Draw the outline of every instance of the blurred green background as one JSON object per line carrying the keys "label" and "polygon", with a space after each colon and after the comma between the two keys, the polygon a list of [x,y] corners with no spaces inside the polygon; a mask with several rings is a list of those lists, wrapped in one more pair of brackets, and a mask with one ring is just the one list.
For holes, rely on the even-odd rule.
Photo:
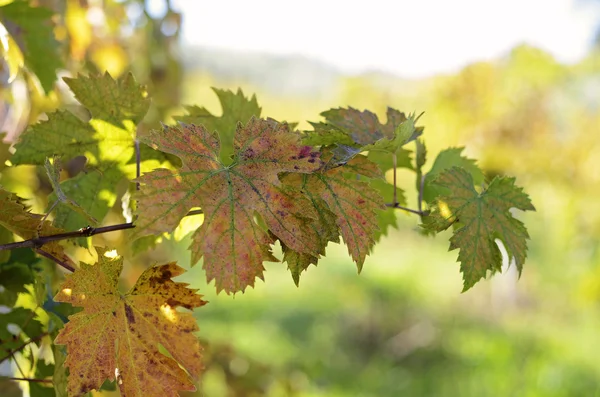
{"label": "blurred green background", "polygon": [[[461,295],[462,283],[455,252],[448,252],[448,234],[427,239],[418,233],[418,218],[399,213],[399,226],[378,244],[359,275],[344,246],[331,245],[319,266],[309,268],[296,288],[288,271],[279,263],[267,263],[266,282],[235,296],[215,295],[214,285],[207,285],[200,265],[189,268],[189,235],[181,241],[166,236],[156,249],[133,256],[124,232],[94,237],[94,244],[114,246],[126,257],[126,278],[132,283],[147,265],[175,260],[190,271],[180,278],[205,295],[210,304],[195,312],[205,346],[206,368],[197,393],[181,393],[191,396],[600,396],[600,47],[599,40],[582,59],[568,65],[557,61],[549,52],[523,43],[491,61],[474,62],[454,73],[411,79],[376,71],[350,75],[318,61],[291,55],[270,55],[183,46],[179,37],[182,24],[195,23],[190,15],[182,15],[167,2],[166,12],[158,16],[149,13],[147,1],[38,1],[57,12],[56,36],[63,41],[68,64],[62,73],[67,76],[79,71],[108,70],[116,77],[130,69],[148,88],[155,102],[144,127],[153,129],[159,121],[182,113],[182,104],[199,104],[219,115],[219,104],[210,87],[241,89],[247,94],[256,93],[264,114],[279,120],[300,121],[299,128],[308,128],[307,120],[320,121],[319,113],[331,107],[346,106],[372,110],[383,119],[388,105],[406,112],[426,112],[420,120],[430,155],[426,170],[440,149],[465,145],[465,154],[476,159],[488,177],[511,174],[532,198],[538,212],[521,215],[531,234],[528,259],[520,280],[512,267]],[[6,142],[13,143],[22,127],[69,100],[62,85],[45,97],[21,79],[24,91],[12,84],[2,129],[9,132]],[[28,198],[49,190],[33,167],[17,167],[3,173],[2,183]],[[415,207],[417,194],[411,175],[399,170],[399,183],[407,192],[410,207]],[[119,200],[104,224],[123,223]],[[32,204],[42,212],[46,202],[38,197]],[[83,259],[90,255],[74,247],[73,253]],[[186,220],[188,227],[201,221],[197,218]],[[100,23],[89,14],[104,17]]]}

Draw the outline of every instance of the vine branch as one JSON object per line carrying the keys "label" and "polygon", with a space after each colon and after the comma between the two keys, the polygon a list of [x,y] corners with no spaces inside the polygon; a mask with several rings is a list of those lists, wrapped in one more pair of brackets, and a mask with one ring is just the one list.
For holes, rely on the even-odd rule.
{"label": "vine branch", "polygon": [[[127,223],[119,224],[109,226],[99,227],[95,227],[87,226],[75,231],[46,236],[42,236],[18,242],[9,243],[0,245],[0,251],[5,250],[9,250],[21,248],[31,248],[41,255],[52,260],[71,272],[75,270],[70,266],[47,252],[39,249],[45,244],[55,241],[91,236],[115,231],[135,228],[135,225],[131,222]],[[386,203],[386,207],[399,209],[405,211],[422,216],[424,214],[421,209],[417,210],[401,206],[397,203]],[[201,209],[197,209],[188,212],[185,217],[204,213]]]}

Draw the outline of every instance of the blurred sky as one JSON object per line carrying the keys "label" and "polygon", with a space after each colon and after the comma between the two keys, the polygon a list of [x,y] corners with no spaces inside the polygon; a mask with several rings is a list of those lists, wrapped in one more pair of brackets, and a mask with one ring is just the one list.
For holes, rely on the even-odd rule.
{"label": "blurred sky", "polygon": [[[546,50],[563,62],[576,62],[588,51],[595,35],[600,18],[600,1],[590,0],[412,0],[408,1],[378,0],[359,1],[347,0],[306,0],[298,1],[266,0],[171,0],[174,8],[184,13],[183,36],[184,43],[223,49],[265,52],[275,54],[298,54],[327,62],[346,72],[355,73],[373,69],[392,72],[404,77],[422,77],[442,72],[453,72],[474,61],[495,58],[504,54],[515,45],[526,42]],[[164,0],[151,0],[153,13],[161,15],[164,9]]]}

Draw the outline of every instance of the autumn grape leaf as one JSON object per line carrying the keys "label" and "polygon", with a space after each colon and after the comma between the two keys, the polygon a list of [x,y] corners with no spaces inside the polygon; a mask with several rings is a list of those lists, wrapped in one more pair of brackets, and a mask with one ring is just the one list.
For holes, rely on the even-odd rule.
{"label": "autumn grape leaf", "polygon": [[461,264],[465,291],[472,287],[478,280],[485,277],[488,270],[493,272],[500,271],[502,262],[501,253],[495,241],[497,239],[501,240],[509,255],[514,258],[517,268],[520,274],[527,254],[527,240],[529,236],[523,223],[512,216],[510,209],[514,208],[526,211],[535,209],[530,200],[520,187],[515,186],[515,178],[497,177],[479,194],[474,188],[473,176],[466,170],[456,166],[439,174],[434,182],[436,188],[442,188],[445,194],[438,197],[429,215],[424,217],[424,227],[435,232],[441,232],[455,223],[456,227],[450,241],[450,250],[459,249],[458,260]]}
{"label": "autumn grape leaf", "polygon": [[177,120],[188,124],[202,125],[210,132],[219,131],[221,149],[219,158],[222,164],[227,165],[231,164],[234,151],[234,133],[238,122],[247,123],[253,117],[259,118],[261,115],[261,109],[258,104],[256,97],[253,95],[250,99],[245,97],[240,88],[235,94],[231,91],[212,88],[219,100],[222,110],[222,115],[218,117],[213,115],[205,107],[191,106],[186,106],[187,115],[176,117]]}
{"label": "autumn grape leaf", "polygon": [[[125,177],[133,178],[135,174],[135,164],[130,162],[134,155],[134,141],[136,130],[136,124],[142,120],[149,106],[150,101],[145,90],[137,84],[131,74],[115,80],[106,72],[103,76],[81,77],[65,80],[77,99],[91,114],[90,121],[84,121],[68,111],[58,111],[48,115],[48,120],[32,126],[22,134],[16,146],[16,152],[10,160],[15,164],[30,164],[43,165],[46,158],[58,155],[65,159],[70,159],[83,154],[87,159],[86,169],[74,177],[62,182],[60,186],[64,195],[75,201],[88,214],[100,222],[115,203],[114,186]],[[60,206],[55,212],[55,225],[68,229],[77,229],[87,225],[89,221],[79,213],[66,206]],[[49,202],[53,202],[57,199],[56,195],[52,195]]]}
{"label": "autumn grape leaf", "polygon": [[64,66],[59,51],[59,44],[54,36],[51,18],[54,12],[44,7],[32,7],[29,1],[21,0],[16,0],[0,7],[0,20],[19,47],[23,55],[26,64],[31,71],[36,74],[43,88],[47,92],[52,91],[56,77],[56,70]]}
{"label": "autumn grape leaf", "polygon": [[[484,176],[480,168],[476,165],[476,161],[461,155],[461,154],[465,147],[460,147],[456,148],[449,148],[442,151],[438,154],[430,171],[426,174],[423,183],[423,201],[430,202],[434,201],[437,196],[441,194],[439,187],[435,184],[433,182],[440,173],[453,167],[461,167],[469,172],[475,184],[479,185],[484,182]],[[418,157],[416,161],[420,161]]]}
{"label": "autumn grape leaf", "polygon": [[[371,178],[381,178],[381,173],[377,166],[362,155],[358,155],[343,166],[306,175],[285,176],[285,182],[299,189],[307,195],[320,215],[313,221],[318,224],[315,228],[322,239],[321,244],[321,254],[327,241],[336,241],[338,234],[342,236],[350,254],[360,271],[367,255],[373,247],[378,228],[377,219],[377,212],[386,208],[383,199],[375,189],[366,181],[356,179],[356,175],[362,175]],[[311,263],[315,263],[313,258],[303,257],[287,252],[288,266],[294,276],[294,269],[304,269]],[[326,150],[323,155],[323,159],[326,163],[332,154]],[[336,229],[330,230],[331,217],[335,219]]]}
{"label": "autumn grape leaf", "polygon": [[204,213],[204,222],[195,233],[191,247],[193,264],[203,258],[208,281],[215,279],[217,291],[236,292],[253,285],[256,277],[263,277],[263,261],[275,261],[270,249],[273,239],[255,220],[255,212],[260,216],[274,236],[296,251],[316,255],[319,250],[319,239],[313,230],[304,228],[304,218],[316,218],[315,210],[301,193],[282,185],[278,177],[282,173],[309,173],[322,166],[318,152],[312,151],[311,147],[301,145],[299,134],[291,131],[286,124],[252,118],[245,126],[239,123],[234,138],[235,153],[232,165],[224,166],[219,159],[219,137],[202,126],[190,125],[166,127],[161,131],[154,131],[142,141],[161,151],[173,154],[181,158],[183,165],[177,172],[165,169],[157,169],[140,177],[141,189],[136,197],[138,201],[135,237],[172,231],[191,208],[200,206]]}
{"label": "autumn grape leaf", "polygon": [[[320,114],[326,119],[326,123],[311,123],[314,130],[305,132],[304,143],[312,145],[340,145],[353,147],[358,155],[361,151],[382,150],[393,153],[405,144],[415,139],[422,134],[422,128],[414,126],[418,118],[411,114],[407,119],[405,114],[393,108],[387,108],[387,121],[384,125],[378,119],[377,115],[367,110],[361,112],[351,107],[347,109],[341,108],[329,110]],[[334,152],[334,161],[337,160]],[[344,153],[350,152],[347,149]]]}
{"label": "autumn grape leaf", "polygon": [[[63,233],[64,230],[52,226],[50,222],[44,219],[43,215],[31,213],[28,208],[23,204],[23,200],[14,194],[7,191],[0,187],[0,229],[3,228],[19,236],[24,239],[32,239],[41,236],[45,236]],[[50,254],[61,261],[75,268],[74,264],[64,251],[64,249],[57,241],[44,244],[41,249],[45,252]]]}
{"label": "autumn grape leaf", "polygon": [[[187,284],[171,280],[185,271],[173,262],[149,268],[142,273],[135,285],[127,294],[121,294],[117,287],[123,264],[123,258],[108,258],[104,249],[97,249],[99,259],[96,265],[82,264],[80,269],[67,276],[54,300],[82,307],[83,311],[69,317],[69,321],[55,339],[55,344],[67,346],[65,366],[69,368],[68,385],[68,395],[78,396],[100,388],[105,379],[117,380],[122,396],[178,396],[177,390],[195,390],[194,385],[190,379],[198,376],[201,370],[201,348],[197,338],[193,333],[199,329],[192,314],[177,311],[177,306],[192,310],[207,303],[194,290],[187,288]],[[173,358],[168,357],[159,352],[159,345],[163,346]]]}

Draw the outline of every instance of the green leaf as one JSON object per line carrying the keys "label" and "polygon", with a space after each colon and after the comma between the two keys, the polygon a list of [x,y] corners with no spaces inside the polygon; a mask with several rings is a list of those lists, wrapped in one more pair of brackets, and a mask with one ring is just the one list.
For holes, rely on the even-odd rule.
{"label": "green leaf", "polygon": [[66,348],[65,346],[55,344],[53,347],[54,360],[55,364],[55,370],[53,376],[53,380],[54,390],[57,397],[68,397],[67,388],[67,382],[68,378],[65,365],[64,365],[67,357]]}
{"label": "green leaf", "polygon": [[[334,144],[354,147],[354,155],[364,151],[372,151],[379,150],[394,153],[402,146],[422,134],[422,128],[416,128],[414,124],[418,118],[411,114],[407,119],[404,113],[388,107],[386,125],[380,122],[377,115],[367,110],[361,112],[351,107],[347,109],[343,108],[332,109],[320,114],[326,118],[326,123],[311,123],[314,130],[305,132],[304,144],[327,146]],[[334,155],[334,162],[338,161]]]}
{"label": "green leaf", "polygon": [[[30,393],[30,397],[56,397],[54,386],[50,383],[31,382],[29,383]],[[46,379],[50,377],[54,374],[55,370],[55,363],[47,363],[41,358],[37,360],[34,379]]]}
{"label": "green leaf", "polygon": [[[33,311],[18,306],[7,313],[0,313],[0,362],[12,356],[11,353],[20,348],[27,339],[38,337],[43,333],[42,324],[36,319]],[[14,331],[23,331],[17,333]]]}
{"label": "green leaf", "polygon": [[437,196],[441,194],[440,189],[433,182],[438,175],[443,172],[454,167],[460,167],[466,170],[471,176],[475,184],[479,185],[484,182],[484,176],[480,168],[476,165],[476,161],[463,156],[461,154],[465,147],[463,147],[445,149],[439,153],[430,171],[426,174],[424,184],[423,198],[427,203],[434,201]]}
{"label": "green leaf", "polygon": [[[78,203],[85,212],[101,222],[116,200],[114,186],[125,177],[133,178],[135,174],[135,164],[131,160],[134,156],[134,139],[136,132],[136,124],[140,122],[146,113],[150,102],[144,89],[136,83],[131,74],[115,80],[106,72],[103,76],[83,77],[65,80],[81,104],[91,112],[90,121],[83,121],[70,112],[60,111],[50,114],[48,120],[32,126],[22,135],[16,146],[16,152],[11,159],[14,164],[31,164],[44,165],[46,157],[58,155],[68,159],[84,154],[87,159],[86,169],[73,178],[66,180],[60,184],[63,194]],[[77,229],[88,225],[88,219],[66,206],[60,206],[55,213],[55,224],[66,229]],[[48,199],[52,202],[58,197],[54,194]]]}
{"label": "green leaf", "polygon": [[[369,160],[377,164],[382,171],[385,172],[393,168],[394,166],[393,157],[393,153],[377,150],[369,151],[368,156]],[[399,148],[396,152],[396,168],[405,168],[410,170],[414,170],[411,157],[411,151],[407,149],[403,148]]]}
{"label": "green leaf", "polygon": [[459,249],[458,260],[461,264],[465,291],[472,287],[478,280],[485,277],[488,270],[492,272],[500,271],[502,263],[501,253],[495,241],[497,239],[501,240],[509,255],[514,258],[517,268],[520,274],[527,254],[527,240],[529,236],[523,223],[512,216],[510,209],[515,208],[525,211],[535,209],[528,196],[519,187],[515,186],[515,178],[496,177],[481,194],[475,190],[472,174],[462,168],[454,167],[439,174],[434,183],[436,188],[442,189],[445,193],[437,199],[431,210],[430,215],[424,217],[423,227],[436,232],[440,232],[455,224],[456,228],[450,240],[450,250]]}
{"label": "green leaf", "polygon": [[0,18],[6,29],[20,48],[26,64],[32,72],[36,74],[43,88],[47,92],[52,91],[56,77],[56,70],[64,66],[59,51],[59,44],[54,36],[51,18],[54,12],[44,7],[32,7],[28,1],[22,0],[16,0],[0,8]]}
{"label": "green leaf", "polygon": [[73,200],[65,195],[62,190],[60,183],[60,174],[62,167],[60,160],[60,157],[56,156],[51,159],[46,157],[45,165],[45,169],[52,187],[55,195],[60,203],[64,203],[66,205],[72,210],[80,214],[89,222],[93,225],[97,225],[98,221],[83,208]]}
{"label": "green leaf", "polygon": [[6,167],[6,160],[8,160],[11,156],[11,154],[9,150],[10,146],[11,146],[10,143],[5,143],[4,140],[6,137],[6,133],[1,133],[0,131],[0,171],[4,168]]}
{"label": "green leaf", "polygon": [[396,124],[393,134],[391,136],[388,134],[381,139],[369,145],[363,147],[363,150],[381,150],[393,153],[407,143],[415,139],[422,134],[423,129],[419,129],[414,125],[420,116],[415,116],[414,114],[410,114],[404,121],[400,121],[405,114],[400,113],[401,116],[390,116],[390,111],[388,108],[388,125],[390,122],[390,117],[394,117],[392,123]]}
{"label": "green leaf", "polygon": [[195,106],[186,106],[187,115],[176,117],[177,120],[188,124],[202,125],[210,132],[218,132],[221,146],[219,157],[222,164],[227,165],[232,163],[232,157],[234,153],[234,135],[238,121],[245,125],[252,117],[259,118],[262,110],[259,106],[255,94],[250,98],[245,97],[240,88],[235,94],[231,91],[212,88],[215,93],[218,97],[222,110],[222,116],[215,116],[209,112],[206,108]]}
{"label": "green leaf", "polygon": [[317,146],[344,145],[356,145],[356,143],[348,133],[332,125],[325,123],[319,123],[309,122],[313,127],[313,131],[305,131],[302,141],[305,145]]}

